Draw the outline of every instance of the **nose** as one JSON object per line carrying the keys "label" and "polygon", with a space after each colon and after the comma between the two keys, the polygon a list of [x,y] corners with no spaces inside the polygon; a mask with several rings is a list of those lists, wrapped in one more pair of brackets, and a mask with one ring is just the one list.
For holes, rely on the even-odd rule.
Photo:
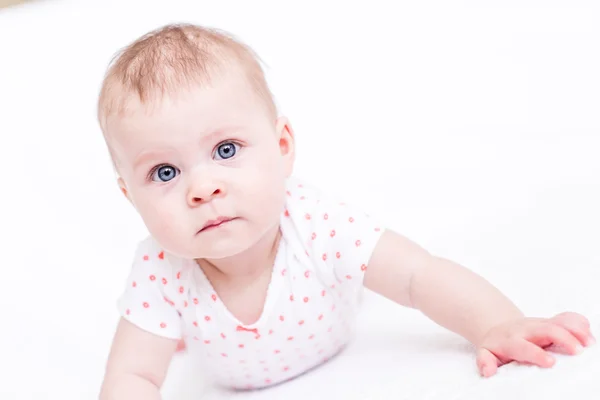
{"label": "nose", "polygon": [[195,178],[191,184],[187,196],[187,201],[189,206],[193,207],[209,202],[215,198],[223,196],[225,193],[225,188],[222,182],[215,179],[203,177],[205,178]]}

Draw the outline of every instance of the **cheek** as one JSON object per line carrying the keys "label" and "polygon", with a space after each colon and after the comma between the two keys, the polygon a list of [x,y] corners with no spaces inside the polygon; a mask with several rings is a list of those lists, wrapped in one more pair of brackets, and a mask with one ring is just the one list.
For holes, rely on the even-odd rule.
{"label": "cheek", "polygon": [[147,228],[153,236],[160,237],[177,236],[176,228],[178,219],[176,207],[174,202],[170,200],[170,196],[158,196],[150,194],[143,194],[138,198],[142,200],[136,202],[136,207]]}
{"label": "cheek", "polygon": [[284,176],[278,169],[278,165],[267,168],[263,168],[260,164],[250,168],[245,171],[240,194],[243,200],[244,208],[254,215],[254,217],[266,223],[272,223],[278,219],[280,214],[283,210],[285,199],[285,180]]}

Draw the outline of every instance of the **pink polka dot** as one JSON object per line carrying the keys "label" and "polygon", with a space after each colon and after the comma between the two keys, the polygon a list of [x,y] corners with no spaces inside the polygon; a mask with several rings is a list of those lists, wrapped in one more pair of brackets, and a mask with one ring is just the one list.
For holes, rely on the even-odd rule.
{"label": "pink polka dot", "polygon": [[307,213],[306,215],[305,213],[305,219],[310,220],[311,219],[311,215]]}
{"label": "pink polka dot", "polygon": [[352,278],[352,276],[350,275],[346,275],[346,279],[351,280]]}
{"label": "pink polka dot", "polygon": [[135,287],[137,286],[137,284],[134,280],[132,283],[132,287],[136,288]]}
{"label": "pink polka dot", "polygon": [[310,272],[311,271],[307,270],[304,272],[304,276],[307,278],[311,277],[310,276]]}
{"label": "pink polka dot", "polygon": [[281,271],[281,275],[284,276],[285,276],[286,272],[286,269],[284,269]]}
{"label": "pink polka dot", "polygon": [[310,340],[314,339],[315,335],[313,334],[309,336],[308,339]]}
{"label": "pink polka dot", "polygon": [[283,315],[280,315],[279,319],[281,320],[279,321],[284,321],[284,319],[285,319]]}
{"label": "pink polka dot", "polygon": [[165,323],[161,323],[160,326],[160,327],[164,329],[164,327],[165,329],[167,325]]}
{"label": "pink polka dot", "polygon": [[144,309],[145,308],[149,308],[149,303],[145,302],[143,304]]}
{"label": "pink polka dot", "polygon": [[167,285],[168,281],[167,282],[166,278],[162,278],[162,283],[165,285]]}
{"label": "pink polka dot", "polygon": [[244,348],[245,347],[244,344],[239,344],[238,347],[240,348]]}
{"label": "pink polka dot", "polygon": [[315,240],[317,236],[316,233],[313,232],[311,236],[311,239],[314,240]]}
{"label": "pink polka dot", "polygon": [[211,295],[212,300],[216,302],[217,300],[217,296],[214,294]]}
{"label": "pink polka dot", "polygon": [[179,293],[183,294],[184,292],[184,288],[182,285],[179,289]]}
{"label": "pink polka dot", "polygon": [[199,304],[199,300],[196,298],[194,298],[193,301],[195,305],[198,305]]}
{"label": "pink polka dot", "polygon": [[324,297],[326,296],[326,291],[324,290],[323,289],[321,294],[323,298]]}
{"label": "pink polka dot", "polygon": [[287,339],[289,341],[291,341],[295,338],[293,336],[289,336]]}
{"label": "pink polka dot", "polygon": [[143,258],[144,261],[148,261],[149,260],[149,256],[148,255],[144,255]]}
{"label": "pink polka dot", "polygon": [[126,311],[126,315],[130,315],[130,311],[128,308]]}
{"label": "pink polka dot", "polygon": [[308,297],[304,297],[303,301],[306,303],[310,300],[309,299]]}
{"label": "pink polka dot", "polygon": [[292,295],[291,294],[289,298],[290,300],[291,301],[293,302],[294,300],[294,296]]}
{"label": "pink polka dot", "polygon": [[193,324],[195,327],[198,327],[199,325],[197,321],[194,321]]}
{"label": "pink polka dot", "polygon": [[300,326],[304,324],[304,320],[300,320],[298,323]]}
{"label": "pink polka dot", "polygon": [[336,231],[334,230],[333,229],[330,233],[330,237],[332,237],[332,238],[336,235]]}
{"label": "pink polka dot", "polygon": [[204,340],[205,345],[206,344],[210,344],[210,340]]}
{"label": "pink polka dot", "polygon": [[325,252],[322,256],[323,261],[326,261],[327,259],[327,255]]}
{"label": "pink polka dot", "polygon": [[150,275],[149,278],[151,281],[155,281],[156,279],[157,278],[153,275]]}
{"label": "pink polka dot", "polygon": [[350,223],[353,223],[354,222],[354,218],[352,217],[350,217],[349,220]]}
{"label": "pink polka dot", "polygon": [[318,318],[319,322],[320,321],[324,318],[323,314],[320,314]]}
{"label": "pink polka dot", "polygon": [[304,200],[307,198],[305,196],[301,196],[300,199],[300,200]]}
{"label": "pink polka dot", "polygon": [[220,335],[224,340],[226,337],[227,336],[223,333],[221,333]]}
{"label": "pink polka dot", "polygon": [[326,212],[323,217],[326,221],[328,219],[328,215]]}
{"label": "pink polka dot", "polygon": [[273,334],[274,331],[271,329],[270,331],[269,329],[269,333],[268,331],[269,335]]}
{"label": "pink polka dot", "polygon": [[358,239],[355,243],[356,247],[359,247],[361,245],[361,241],[359,240]]}
{"label": "pink polka dot", "polygon": [[268,384],[270,384],[272,382],[271,379],[267,379],[269,378],[265,379],[265,383]]}
{"label": "pink polka dot", "polygon": [[336,258],[340,259],[339,258],[341,257],[341,253],[340,252],[336,252]]}
{"label": "pink polka dot", "polygon": [[364,264],[362,264],[361,267],[361,271],[363,271],[363,272],[367,270],[367,266]]}
{"label": "pink polka dot", "polygon": [[285,217],[289,217],[290,215],[289,211],[286,209],[284,213]]}
{"label": "pink polka dot", "polygon": [[283,366],[283,371],[285,372],[289,371],[290,367],[289,366],[285,366],[284,368]]}
{"label": "pink polka dot", "polygon": [[273,352],[276,354],[280,354],[280,350],[277,349]]}
{"label": "pink polka dot", "polygon": [[225,353],[221,353],[221,356],[223,357],[227,357],[229,356]]}

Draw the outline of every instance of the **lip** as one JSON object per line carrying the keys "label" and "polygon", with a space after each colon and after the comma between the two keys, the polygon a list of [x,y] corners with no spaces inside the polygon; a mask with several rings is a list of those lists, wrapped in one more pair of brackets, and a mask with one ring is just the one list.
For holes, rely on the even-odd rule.
{"label": "lip", "polygon": [[230,217],[220,216],[217,218],[212,220],[208,220],[204,225],[198,232],[199,233],[203,232],[207,230],[217,228],[222,226],[229,222],[234,220],[238,218]]}

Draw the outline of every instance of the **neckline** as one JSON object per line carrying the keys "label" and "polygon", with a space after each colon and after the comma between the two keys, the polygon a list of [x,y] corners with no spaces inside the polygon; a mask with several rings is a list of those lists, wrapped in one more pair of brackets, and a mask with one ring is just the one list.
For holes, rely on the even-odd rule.
{"label": "neckline", "polygon": [[200,266],[194,262],[197,273],[200,278],[202,286],[207,288],[218,297],[216,304],[211,304],[211,307],[218,307],[222,313],[236,325],[248,329],[253,329],[263,325],[264,321],[268,317],[277,297],[281,284],[280,273],[282,260],[285,256],[286,240],[282,231],[281,235],[277,248],[275,256],[265,299],[262,310],[258,319],[253,324],[246,324],[239,320],[229,309],[221,299],[208,278]]}

